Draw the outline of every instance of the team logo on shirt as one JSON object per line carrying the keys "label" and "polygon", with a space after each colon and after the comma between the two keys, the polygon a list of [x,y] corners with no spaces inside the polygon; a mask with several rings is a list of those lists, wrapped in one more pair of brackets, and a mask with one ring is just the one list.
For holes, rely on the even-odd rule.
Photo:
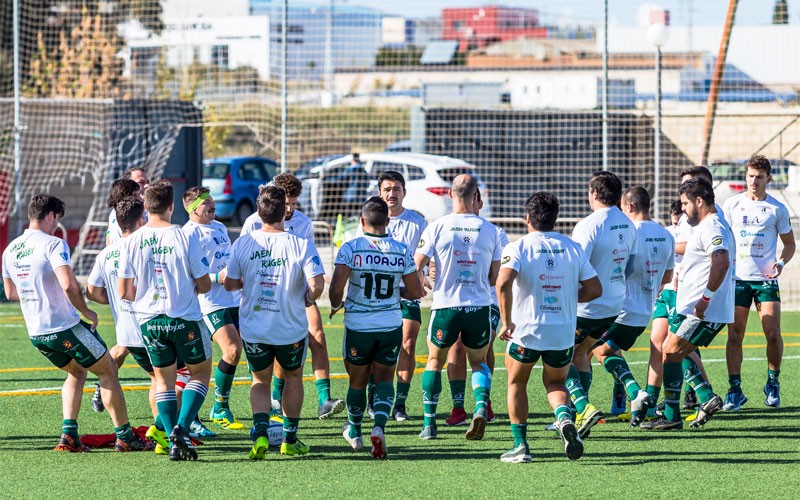
{"label": "team logo on shirt", "polygon": [[473,241],[471,237],[469,236],[464,236],[462,239],[462,241],[465,245],[470,246],[473,244]]}
{"label": "team logo on shirt", "polygon": [[722,238],[720,237],[714,237],[716,238],[712,239],[711,244],[715,246],[720,245],[722,242]]}
{"label": "team logo on shirt", "polygon": [[321,263],[321,261],[319,257],[317,256],[313,256],[311,260],[313,264],[318,265],[322,264]]}
{"label": "team logo on shirt", "polygon": [[555,269],[556,267],[556,263],[555,259],[551,258],[547,258],[546,261],[546,266],[549,271],[551,271]]}
{"label": "team logo on shirt", "polygon": [[510,262],[511,259],[510,256],[504,256],[503,258],[502,256],[501,264],[505,264],[509,262]]}
{"label": "team logo on shirt", "polygon": [[425,244],[425,241],[422,239],[420,239],[418,244],[418,248],[422,248]]}
{"label": "team logo on shirt", "polygon": [[64,261],[68,261],[69,259],[68,253],[66,252],[62,252],[61,254],[60,252],[60,256]]}
{"label": "team logo on shirt", "polygon": [[624,235],[621,233],[619,233],[618,236],[619,241],[622,242],[624,239]]}

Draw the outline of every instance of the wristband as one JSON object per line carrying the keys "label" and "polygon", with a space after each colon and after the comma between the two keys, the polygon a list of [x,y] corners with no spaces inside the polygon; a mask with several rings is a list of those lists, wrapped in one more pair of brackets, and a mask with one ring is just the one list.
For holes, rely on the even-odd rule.
{"label": "wristband", "polygon": [[217,284],[219,284],[219,274],[217,273],[213,273],[210,275],[212,279],[212,283]]}
{"label": "wristband", "polygon": [[777,265],[781,267],[785,267],[785,263],[783,259],[781,259],[777,261],[776,264]]}
{"label": "wristband", "polygon": [[701,299],[706,302],[709,302],[715,293],[715,292],[710,290],[706,288],[703,293]]}

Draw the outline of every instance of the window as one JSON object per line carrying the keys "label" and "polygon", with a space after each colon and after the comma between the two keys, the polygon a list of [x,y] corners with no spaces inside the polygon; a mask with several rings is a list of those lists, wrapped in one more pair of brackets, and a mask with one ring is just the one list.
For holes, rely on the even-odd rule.
{"label": "window", "polygon": [[267,182],[269,179],[264,168],[261,163],[250,161],[242,165],[239,170],[239,178],[245,181],[252,181]]}
{"label": "window", "polygon": [[211,48],[211,64],[221,69],[227,69],[229,65],[228,45],[213,45]]}
{"label": "window", "polygon": [[384,172],[389,170],[393,170],[398,172],[403,173],[404,169],[402,164],[395,163],[382,161],[374,161],[370,172],[370,176],[374,179],[377,179]]}
{"label": "window", "polygon": [[452,26],[453,30],[459,31],[460,30],[464,27],[464,21],[462,20],[455,20],[452,22]]}
{"label": "window", "polygon": [[419,180],[425,179],[425,175],[424,171],[420,168],[415,166],[407,165],[407,172],[406,181],[410,181]]}

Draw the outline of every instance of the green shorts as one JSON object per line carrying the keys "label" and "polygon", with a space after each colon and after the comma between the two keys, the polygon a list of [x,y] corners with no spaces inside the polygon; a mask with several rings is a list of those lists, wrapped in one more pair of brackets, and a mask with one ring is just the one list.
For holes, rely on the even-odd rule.
{"label": "green shorts", "polygon": [[596,319],[577,317],[575,336],[575,345],[578,345],[588,337],[591,337],[598,340],[603,336],[616,319],[616,315],[608,318]]}
{"label": "green shorts", "polygon": [[420,305],[419,301],[413,300],[401,300],[400,303],[402,315],[402,320],[410,320],[415,321],[421,323],[421,312]]}
{"label": "green shorts", "polygon": [[457,341],[460,335],[464,346],[471,349],[480,349],[489,344],[491,337],[490,306],[469,306],[467,307],[444,308],[431,311],[431,317],[429,322],[428,337],[431,342],[439,348],[449,348]]}
{"label": "green shorts", "polygon": [[492,304],[490,307],[490,321],[493,337],[496,332],[500,322],[500,311],[497,305]]}
{"label": "green shorts", "polygon": [[251,372],[260,372],[270,367],[273,363],[276,360],[285,371],[294,371],[302,368],[306,357],[307,337],[306,337],[292,344],[281,345],[277,345],[262,343],[254,343],[243,341],[244,348],[249,368]]}
{"label": "green shorts", "polygon": [[102,358],[107,351],[107,346],[97,332],[86,322],[82,321],[68,329],[54,333],[30,337],[32,344],[56,367],[63,368],[73,359],[84,368],[89,368]]}
{"label": "green shorts", "polygon": [[615,322],[608,329],[605,334],[599,340],[606,343],[615,351],[619,350],[628,351],[635,343],[638,338],[645,330],[647,326],[637,327],[625,325]]}
{"label": "green shorts", "polygon": [[233,325],[238,332],[239,328],[239,307],[230,307],[217,310],[203,316],[203,320],[210,333],[212,338],[216,331],[227,325]]}
{"label": "green shorts", "polygon": [[740,307],[750,308],[753,302],[755,302],[757,309],[762,302],[780,302],[780,294],[778,280],[752,281],[736,280],[735,285],[735,306]]}
{"label": "green shorts", "polygon": [[695,317],[689,317],[679,314],[677,322],[671,326],[670,331],[674,334],[696,346],[704,347],[709,345],[726,324],[724,323],[709,322],[701,320]]}
{"label": "green shorts", "polygon": [[141,328],[144,342],[153,367],[162,368],[173,365],[179,359],[188,365],[199,364],[210,358],[212,353],[210,335],[203,321],[184,320],[179,318],[171,318],[165,315],[161,314],[142,324]]}
{"label": "green shorts", "polygon": [[127,347],[129,352],[139,366],[149,373],[153,373],[154,371],[153,367],[146,349],[145,347]]}
{"label": "green shorts", "polygon": [[574,346],[564,350],[555,350],[539,351],[526,348],[511,341],[507,345],[507,354],[512,358],[520,363],[531,364],[535,363],[541,358],[543,363],[554,368],[561,368],[570,364],[573,357]]}
{"label": "green shorts", "polygon": [[364,332],[356,331],[345,328],[343,344],[343,358],[354,366],[365,366],[374,362],[388,366],[396,365],[402,344],[402,326],[385,332]]}
{"label": "green shorts", "polygon": [[666,318],[670,324],[674,323],[676,314],[676,298],[677,296],[676,291],[669,289],[663,289],[656,301],[653,315],[653,319],[662,318]]}

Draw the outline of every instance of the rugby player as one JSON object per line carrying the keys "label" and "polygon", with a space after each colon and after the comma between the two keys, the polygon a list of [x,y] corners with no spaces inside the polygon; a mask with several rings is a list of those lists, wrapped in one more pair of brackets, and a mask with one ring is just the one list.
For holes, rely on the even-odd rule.
{"label": "rugby player", "polygon": [[590,357],[592,348],[613,323],[621,312],[626,293],[625,272],[628,262],[635,250],[636,227],[619,209],[622,192],[622,183],[616,175],[607,171],[599,171],[594,173],[589,183],[589,203],[593,213],[576,224],[571,237],[582,247],[599,277],[603,291],[602,296],[589,302],[578,304],[578,316],[575,334],[575,350],[567,381],[572,401],[578,413],[576,422],[581,438],[585,438],[593,427],[602,417],[602,413],[593,405],[589,403],[588,395],[592,380]]}
{"label": "rugby player", "polygon": [[308,338],[308,322],[303,301],[312,303],[322,294],[324,283],[324,272],[319,255],[312,241],[284,231],[287,192],[279,186],[268,186],[262,189],[257,201],[258,213],[262,221],[261,228],[237,239],[232,248],[224,283],[227,291],[241,290],[240,330],[252,379],[250,397],[253,414],[252,447],[248,455],[250,459],[259,460],[265,459],[269,444],[268,436],[270,403],[270,387],[274,362],[282,366],[285,383],[282,405],[283,415],[283,439],[280,450],[282,455],[306,455],[311,448],[297,438],[297,432],[303,400],[303,387],[302,374]]}
{"label": "rugby player", "polygon": [[434,286],[432,310],[428,334],[428,360],[422,378],[424,421],[420,437],[427,440],[437,438],[436,410],[441,389],[441,370],[451,346],[461,337],[472,369],[472,383],[476,404],[471,423],[465,435],[468,440],[480,440],[484,436],[491,385],[491,372],[486,362],[486,355],[491,339],[491,288],[495,282],[499,268],[502,249],[500,238],[495,226],[478,216],[474,215],[478,189],[477,180],[467,173],[454,178],[450,192],[453,203],[452,213],[439,219],[428,226],[421,237],[415,256],[417,268],[420,272],[433,258],[437,266],[437,279]]}
{"label": "rugby player", "polygon": [[601,297],[602,285],[582,248],[572,240],[554,231],[559,209],[558,199],[550,193],[538,192],[529,197],[525,205],[528,234],[505,248],[496,287],[502,323],[498,331],[500,338],[508,342],[505,361],[508,372],[508,384],[507,397],[514,448],[501,456],[501,461],[514,463],[531,462],[531,456],[527,438],[528,401],[527,386],[533,366],[541,357],[543,368],[543,382],[569,459],[576,460],[583,455],[583,444],[572,418],[569,395],[565,383],[573,354],[578,302],[585,302]]}
{"label": "rugby player", "polygon": [[[168,431],[171,444],[169,460],[195,460],[198,455],[189,435],[191,425],[206,397],[210,377],[212,353],[210,335],[202,321],[202,314],[196,293],[207,293],[212,286],[208,273],[208,262],[196,237],[187,235],[180,227],[170,223],[174,208],[172,184],[163,180],[148,187],[144,195],[144,205],[149,214],[148,223],[123,240],[120,250],[120,268],[118,272],[118,286],[121,298],[133,302],[134,310],[154,372],[156,383],[156,402],[161,422]],[[175,388],[178,359],[185,363],[191,376],[182,393],[182,402],[179,413]]]}
{"label": "rugby player", "polygon": [[733,321],[734,296],[733,269],[730,256],[733,240],[729,229],[720,221],[723,215],[716,212],[712,185],[702,178],[686,180],[680,187],[681,202],[688,222],[694,229],[685,247],[676,300],[677,318],[662,346],[663,358],[663,378],[665,405],[663,416],[641,425],[643,429],[662,430],[682,429],[683,423],[680,418],[680,393],[684,377],[697,395],[700,405],[691,426],[696,427],[703,425],[722,407],[722,399],[713,390],[693,359],[687,356],[699,346],[707,346],[724,326]]}
{"label": "rugby player", "polygon": [[[118,378],[118,369],[96,329],[98,323],[97,314],[87,307],[80,287],[72,271],[69,249],[65,241],[53,235],[64,212],[64,203],[56,197],[43,193],[32,197],[28,207],[29,227],[4,250],[2,267],[4,291],[8,300],[19,301],[31,342],[54,366],[68,373],[62,388],[62,434],[56,447],[56,451],[85,452],[90,451],[79,439],[77,418],[80,409],[82,394],[88,370],[100,378],[101,396],[115,426],[115,450],[120,452],[148,450],[152,449],[152,443],[140,440],[133,432],[129,422],[124,396]],[[82,321],[79,313],[90,322]]]}
{"label": "rugby player", "polygon": [[[308,340],[308,346],[311,352],[312,366],[316,380],[315,384],[318,398],[318,419],[327,419],[343,411],[346,405],[344,400],[332,398],[330,386],[330,365],[325,334],[323,329],[321,313],[316,303],[310,303],[305,305],[308,319],[310,336]],[[292,173],[284,172],[274,177],[270,184],[280,187],[286,192],[286,209],[284,231],[309,240],[313,245],[314,241],[314,232],[312,220],[300,211],[296,210],[298,198],[302,191],[302,184]],[[282,375],[282,368],[279,363],[274,370],[272,384],[272,408],[279,412],[284,385],[284,379]],[[246,219],[241,232],[241,236],[261,228],[262,224],[259,214],[256,212]]]}
{"label": "rugby player", "polygon": [[230,394],[242,350],[242,341],[238,330],[240,293],[226,291],[223,285],[231,246],[230,238],[226,226],[215,220],[216,207],[208,189],[203,187],[192,187],[183,194],[183,203],[190,219],[182,228],[189,235],[194,234],[201,243],[203,252],[209,263],[212,284],[209,292],[198,295],[204,322],[211,334],[211,338],[220,348],[222,356],[217,365],[214,376],[215,387],[214,402],[209,418],[219,426],[231,430],[240,430],[245,428],[234,416],[229,405]]}
{"label": "rugby player", "polygon": [[[344,307],[345,311],[344,322],[343,356],[349,363],[349,388],[347,396],[348,421],[343,430],[343,436],[355,451],[364,447],[361,429],[364,411],[367,403],[366,388],[371,372],[375,380],[374,426],[370,435],[373,458],[387,458],[387,449],[384,431],[395,396],[393,384],[395,370],[404,341],[403,313],[401,307],[401,296],[409,300],[418,300],[424,293],[410,250],[405,244],[387,234],[387,226],[390,222],[390,207],[381,197],[371,197],[363,206],[360,221],[363,235],[344,243],[338,253],[329,290],[332,314]],[[348,283],[347,298],[343,301],[345,287]]]}
{"label": "rugby player", "polygon": [[[794,255],[796,248],[789,212],[784,205],[766,192],[767,185],[771,180],[771,165],[768,159],[761,155],[753,155],[746,164],[746,177],[747,191],[726,200],[723,210],[725,218],[733,230],[736,259],[735,311],[733,324],[729,325],[726,349],[726,357],[730,387],[722,410],[735,411],[748,401],[741,388],[742,342],[745,332],[751,304],[755,302],[767,343],[766,352],[768,364],[767,380],[763,390],[765,395],[765,405],[780,408],[780,369],[783,352],[783,343],[780,326],[781,307],[778,279],[787,263]],[[780,256],[776,261],[778,238],[783,246]]]}

